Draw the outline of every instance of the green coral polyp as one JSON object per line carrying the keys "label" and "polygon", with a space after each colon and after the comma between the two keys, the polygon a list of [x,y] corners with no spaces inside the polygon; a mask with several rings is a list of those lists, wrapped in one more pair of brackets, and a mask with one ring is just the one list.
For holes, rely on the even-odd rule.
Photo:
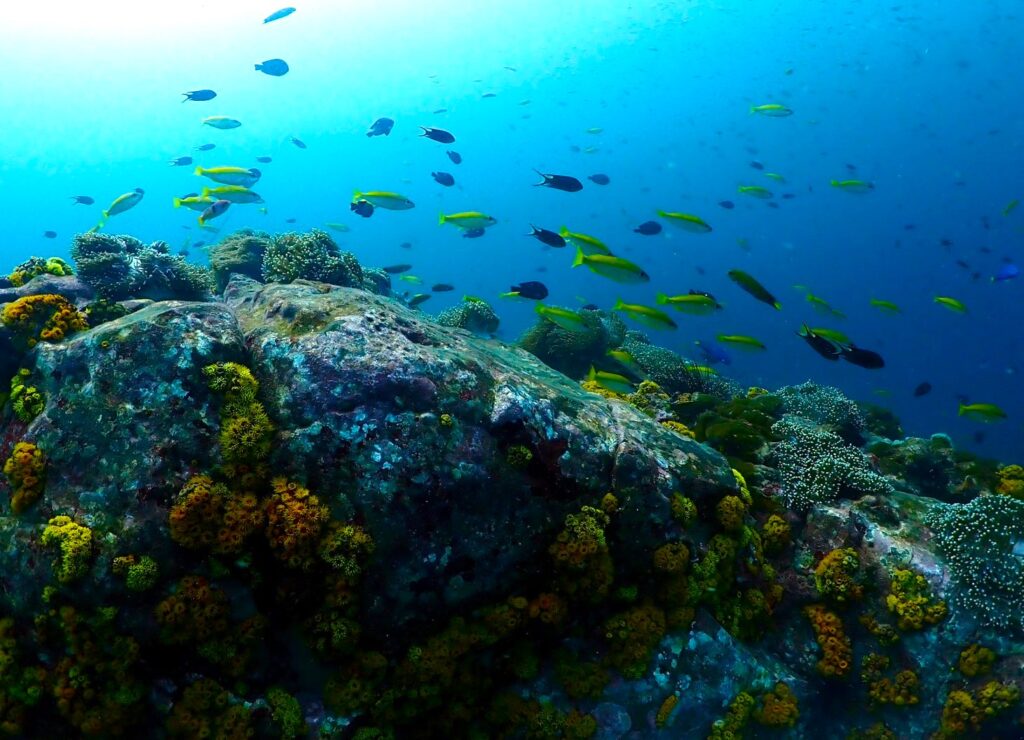
{"label": "green coral polyp", "polygon": [[87,527],[77,524],[69,516],[61,515],[50,519],[41,537],[41,544],[47,547],[58,547],[60,552],[53,565],[55,575],[60,583],[67,584],[82,577],[88,570],[91,563],[93,542],[91,530]]}
{"label": "green coral polyp", "polygon": [[11,380],[11,391],[8,397],[16,416],[25,423],[30,423],[40,414],[45,407],[45,396],[34,386],[29,385],[28,381],[31,376],[31,371],[22,368]]}

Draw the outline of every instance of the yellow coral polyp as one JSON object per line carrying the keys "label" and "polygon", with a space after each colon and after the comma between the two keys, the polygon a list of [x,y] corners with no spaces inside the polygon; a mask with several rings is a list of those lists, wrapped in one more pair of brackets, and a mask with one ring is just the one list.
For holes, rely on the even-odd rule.
{"label": "yellow coral polyp", "polygon": [[655,725],[660,729],[664,728],[668,722],[679,701],[679,696],[675,694],[671,694],[663,700],[655,717]]}
{"label": "yellow coral polyp", "polygon": [[996,487],[995,492],[1001,495],[1005,495],[1020,499],[1024,499],[1024,467],[1016,464],[1011,464],[998,469],[996,474],[999,481]]}
{"label": "yellow coral polyp", "polygon": [[844,630],[840,618],[823,605],[817,604],[805,607],[804,613],[810,621],[818,643],[824,653],[817,665],[819,673],[828,678],[841,678],[848,675],[853,659],[851,643]]}
{"label": "yellow coral polyp", "polygon": [[716,517],[720,525],[727,531],[732,532],[736,532],[742,529],[747,510],[747,506],[739,496],[731,495],[726,495],[720,500],[716,506]]}
{"label": "yellow coral polyp", "polygon": [[827,553],[815,569],[815,584],[820,595],[825,599],[837,604],[842,605],[861,598],[863,591],[862,587],[856,580],[859,571],[860,563],[857,552],[851,548],[840,548]]}
{"label": "yellow coral polyp", "polygon": [[683,572],[689,563],[690,555],[688,547],[683,543],[668,543],[655,550],[653,558],[654,566],[657,570],[667,573],[679,573]]}
{"label": "yellow coral polyp", "polygon": [[59,557],[53,562],[54,571],[60,583],[68,583],[77,579],[84,575],[88,569],[92,555],[92,531],[87,527],[77,524],[69,516],[61,515],[50,519],[42,535],[41,542],[43,546],[57,546],[60,550]]}
{"label": "yellow coral polyp", "polygon": [[88,323],[84,315],[63,296],[56,294],[42,294],[23,297],[5,305],[0,317],[0,322],[14,329],[18,337],[29,347],[33,347],[38,341],[59,342],[72,333],[88,329]]}
{"label": "yellow coral polyp", "polygon": [[265,505],[266,525],[266,537],[274,555],[290,568],[310,570],[317,560],[317,549],[322,531],[329,519],[329,511],[316,496],[298,484],[283,478],[276,478],[272,483],[273,494]]}
{"label": "yellow coral polyp", "polygon": [[897,617],[897,626],[903,631],[919,630],[928,625],[936,624],[946,616],[947,610],[945,602],[933,598],[927,579],[922,575],[908,569],[897,569],[893,571],[890,592],[886,598],[887,609]]}
{"label": "yellow coral polyp", "polygon": [[961,651],[958,661],[958,670],[964,675],[971,678],[985,675],[991,671],[996,658],[995,652],[988,648],[977,644],[971,644]]}
{"label": "yellow coral polyp", "polygon": [[10,500],[11,508],[14,513],[21,513],[41,496],[45,485],[46,458],[42,451],[34,444],[27,442],[18,442],[11,455],[4,464],[3,471],[13,489]]}
{"label": "yellow coral polyp", "polygon": [[799,713],[796,696],[785,682],[778,682],[771,691],[767,692],[760,697],[760,706],[754,710],[753,717],[758,723],[766,726],[780,728],[793,727],[799,717]]}
{"label": "yellow coral polyp", "polygon": [[683,423],[673,420],[666,420],[659,422],[662,426],[678,434],[695,439],[696,435],[692,430]]}

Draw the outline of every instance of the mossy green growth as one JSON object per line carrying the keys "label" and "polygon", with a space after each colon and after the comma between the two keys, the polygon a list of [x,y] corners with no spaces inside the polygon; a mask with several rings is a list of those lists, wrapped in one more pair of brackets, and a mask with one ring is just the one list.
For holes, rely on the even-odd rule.
{"label": "mossy green growth", "polygon": [[521,469],[528,467],[533,458],[533,454],[531,450],[524,445],[513,445],[507,450],[506,457],[506,461],[511,467]]}
{"label": "mossy green growth", "polygon": [[226,462],[230,463],[262,460],[269,455],[273,433],[273,426],[262,404],[257,400],[259,385],[249,369],[237,363],[228,362],[208,365],[202,371],[211,390],[224,396],[224,404],[222,412],[220,439],[221,452]]}
{"label": "mossy green growth", "polygon": [[92,557],[92,531],[87,527],[77,524],[68,516],[60,515],[50,519],[42,534],[41,545],[48,547],[59,546],[60,554],[53,564],[54,572],[59,582],[63,584],[69,583],[83,576],[90,566]]}
{"label": "mossy green growth", "polygon": [[279,732],[279,737],[288,740],[305,736],[308,730],[302,711],[301,705],[296,698],[280,687],[275,687],[268,690],[266,699],[271,711],[271,716]]}
{"label": "mossy green growth", "polygon": [[45,407],[45,396],[35,386],[29,385],[30,370],[23,368],[11,378],[11,390],[9,397],[14,412],[18,419],[26,423],[31,423],[42,411]]}
{"label": "mossy green growth", "polygon": [[133,555],[115,557],[112,564],[112,569],[115,575],[124,578],[126,587],[129,591],[138,592],[148,591],[155,585],[159,578],[159,565],[155,559],[147,555],[140,558]]}
{"label": "mossy green growth", "polygon": [[53,257],[46,259],[31,257],[30,259],[19,265],[7,276],[13,286],[20,287],[39,275],[69,276],[74,274],[71,266],[61,258]]}

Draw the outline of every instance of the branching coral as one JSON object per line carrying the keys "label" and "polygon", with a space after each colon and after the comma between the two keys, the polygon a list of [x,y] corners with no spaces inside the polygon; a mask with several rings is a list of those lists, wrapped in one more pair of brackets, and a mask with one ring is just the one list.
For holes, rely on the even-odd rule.
{"label": "branching coral", "polygon": [[218,291],[223,291],[234,272],[256,280],[261,280],[264,256],[272,238],[268,234],[245,229],[233,233],[224,238],[210,249],[209,258],[212,274]]}
{"label": "branching coral", "polygon": [[805,510],[817,504],[831,503],[841,496],[859,497],[866,495],[886,496],[892,492],[892,486],[888,481],[871,470],[866,458],[860,450],[846,443],[838,436],[797,417],[788,416],[773,425],[772,432],[780,441],[773,445],[772,454],[782,479],[780,494],[786,506],[799,510]]}
{"label": "branching coral", "polygon": [[67,276],[74,274],[70,265],[61,258],[55,257],[44,259],[33,256],[28,260],[18,265],[7,277],[13,287],[21,287],[34,278],[40,275]]}
{"label": "branching coral", "polygon": [[1018,634],[1024,633],[1024,564],[1014,551],[1024,536],[1024,502],[1002,495],[982,495],[968,503],[946,505],[929,520],[939,548],[947,561],[956,586],[952,593],[951,603],[976,617],[983,625],[1012,631]]}
{"label": "branching coral", "polygon": [[818,672],[826,678],[842,678],[849,674],[853,659],[851,643],[845,632],[840,617],[822,605],[815,604],[805,607],[804,613],[810,621],[818,643],[824,654],[817,664]]}
{"label": "branching coral", "polygon": [[170,254],[166,242],[155,242],[148,246],[131,236],[117,236],[98,233],[77,234],[72,244],[71,253],[82,280],[92,287],[100,297],[115,300],[142,297],[158,300],[172,298],[187,300],[200,299],[208,295],[213,286],[209,271],[202,267],[188,263],[183,257]]}
{"label": "branching coral", "polygon": [[307,233],[286,233],[274,237],[266,247],[263,259],[262,272],[265,281],[289,283],[299,279],[319,281],[347,287],[362,287],[363,279],[362,267],[351,253],[341,251],[328,233],[315,229]]}
{"label": "branching coral", "polygon": [[891,577],[890,592],[886,598],[887,609],[897,617],[897,626],[902,630],[921,630],[927,625],[936,624],[946,616],[947,610],[945,602],[933,598],[928,581],[924,576],[909,569],[895,569]]}
{"label": "branching coral", "polygon": [[496,333],[500,323],[500,319],[491,306],[483,301],[472,300],[463,302],[441,312],[437,317],[437,321],[440,325],[464,329],[473,333],[490,335]]}
{"label": "branching coral", "polygon": [[10,503],[13,513],[21,513],[41,496],[45,486],[46,458],[42,451],[34,444],[27,442],[18,442],[4,465],[3,472],[12,488]]}
{"label": "branching coral", "polygon": [[710,372],[706,368],[688,360],[669,350],[651,343],[643,334],[630,330],[619,343],[622,349],[627,351],[648,379],[656,383],[668,394],[691,393],[707,393],[723,399],[732,396],[734,389],[729,382]]}
{"label": "branching coral", "polygon": [[783,401],[783,411],[792,416],[804,418],[828,429],[848,439],[858,436],[865,428],[865,421],[857,404],[844,396],[839,389],[829,386],[820,386],[810,381],[802,384],[784,387],[775,393]]}
{"label": "branching coral", "polygon": [[53,565],[54,572],[59,582],[65,584],[76,580],[84,575],[91,564],[93,543],[91,530],[87,527],[77,524],[69,516],[61,515],[50,519],[42,534],[41,545],[48,547],[58,547],[60,552]]}
{"label": "branching coral", "polygon": [[278,477],[272,483],[273,493],[266,504],[266,537],[274,555],[289,567],[300,569],[311,569],[317,561],[317,550],[322,532],[329,519],[328,508],[306,489],[297,483]]}
{"label": "branching coral", "polygon": [[0,318],[0,322],[13,329],[21,342],[28,348],[32,348],[40,341],[53,343],[61,341],[71,334],[88,329],[88,324],[84,316],[63,296],[55,294],[41,294],[22,297],[13,302],[4,305]]}

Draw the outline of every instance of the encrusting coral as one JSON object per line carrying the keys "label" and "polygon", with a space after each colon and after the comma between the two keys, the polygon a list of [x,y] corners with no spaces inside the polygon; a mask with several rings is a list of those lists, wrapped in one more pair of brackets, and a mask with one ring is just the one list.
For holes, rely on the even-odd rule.
{"label": "encrusting coral", "polygon": [[45,486],[46,468],[46,457],[35,444],[27,442],[18,442],[4,465],[3,472],[12,487],[10,503],[13,513],[20,513],[33,504],[41,495]]}

